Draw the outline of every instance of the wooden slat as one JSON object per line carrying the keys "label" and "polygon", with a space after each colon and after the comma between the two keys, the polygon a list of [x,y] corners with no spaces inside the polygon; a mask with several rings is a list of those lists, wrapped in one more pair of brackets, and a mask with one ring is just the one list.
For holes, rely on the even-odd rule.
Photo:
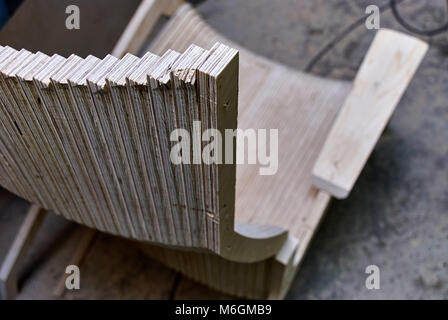
{"label": "wooden slat", "polygon": [[148,35],[162,14],[170,14],[183,2],[179,0],[142,0],[142,2],[133,16],[116,45],[112,51],[113,56],[120,57],[126,53],[126,52],[137,53],[142,46]]}
{"label": "wooden slat", "polygon": [[313,170],[313,184],[319,188],[338,198],[343,198],[347,197],[381,134],[428,48],[427,44],[415,38],[404,35],[394,31],[383,29],[378,32],[363,62],[354,82],[353,88],[346,100],[330,132]]}
{"label": "wooden slat", "polygon": [[[80,227],[79,229],[80,237],[79,241],[76,247],[76,249],[67,265],[81,266],[91,246],[96,235],[98,234],[96,230],[88,228]],[[67,274],[64,273],[64,276],[60,278],[60,279],[53,291],[53,295],[58,298],[62,297],[66,289],[66,280]]]}
{"label": "wooden slat", "polygon": [[45,217],[46,211],[33,204],[29,210],[12,245],[9,250],[7,255],[0,268],[0,293],[3,299],[13,299],[17,294],[18,289],[17,286],[17,278],[18,268],[23,259],[28,247],[30,246],[35,234],[36,233]]}

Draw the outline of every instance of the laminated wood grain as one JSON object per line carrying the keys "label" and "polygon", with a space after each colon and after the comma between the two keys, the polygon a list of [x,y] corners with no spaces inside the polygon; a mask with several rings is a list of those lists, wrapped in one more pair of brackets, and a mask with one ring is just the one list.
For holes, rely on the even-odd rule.
{"label": "laminated wood grain", "polygon": [[[20,178],[23,183],[25,193],[22,197],[33,199],[41,203],[46,208],[50,207],[55,202],[50,196],[47,189],[46,184],[43,180],[44,178],[39,169],[39,164],[35,162],[36,155],[27,148],[27,136],[24,136],[24,130],[21,130],[18,123],[13,116],[10,103],[3,94],[3,80],[2,83],[0,97],[1,102],[0,104],[1,110],[0,117],[0,121],[2,132],[0,136],[4,144],[3,151],[6,157],[10,156],[10,162],[12,166],[17,167],[16,176]],[[18,51],[8,47],[2,48],[0,59],[0,68],[4,68]]]}
{"label": "laminated wood grain", "polygon": [[83,132],[85,140],[89,145],[89,155],[95,171],[102,186],[103,191],[106,195],[113,219],[120,234],[127,237],[136,237],[134,229],[136,226],[131,226],[129,212],[124,197],[123,191],[115,170],[114,163],[112,157],[117,155],[111,154],[110,147],[107,142],[107,136],[105,131],[109,127],[102,128],[110,120],[103,117],[106,110],[96,103],[95,98],[88,86],[87,79],[100,78],[109,72],[118,61],[115,57],[108,55],[101,61],[93,56],[90,60],[96,60],[95,65],[80,71],[76,74],[67,79],[74,100],[78,111],[76,115],[80,127],[84,128]]}
{"label": "laminated wood grain", "polygon": [[59,130],[61,139],[79,185],[86,202],[87,210],[84,214],[89,214],[96,213],[95,227],[102,231],[109,230],[117,231],[114,221],[110,216],[110,211],[105,197],[101,189],[101,185],[96,177],[90,157],[88,155],[88,145],[83,137],[83,131],[77,121],[75,103],[71,95],[67,79],[74,74],[87,65],[92,66],[88,59],[82,59],[76,56],[70,56],[67,64],[56,73],[50,76],[52,87],[52,100],[54,103],[52,118]]}
{"label": "laminated wood grain", "polygon": [[[235,225],[234,212],[236,163],[222,164],[220,160],[223,155],[216,137],[206,135],[211,130],[235,129],[237,124],[238,68],[238,51],[217,42],[209,51],[193,44],[182,53],[170,50],[159,57],[148,52],[142,59],[127,53],[120,60],[110,55],[101,60],[92,56],[83,59],[75,55],[66,58],[56,55],[49,57],[44,54],[6,48],[0,48],[0,95],[3,107],[1,115],[5,150],[1,155],[5,160],[0,178],[9,189],[69,219],[99,230],[142,241],[172,246],[198,249],[223,255],[228,259],[246,262],[260,260],[275,255],[287,235],[283,230],[266,226]],[[181,164],[174,161],[171,153],[178,137],[172,135],[179,129],[194,140],[192,153],[190,142],[183,152]],[[209,152],[218,162],[206,158]]]}

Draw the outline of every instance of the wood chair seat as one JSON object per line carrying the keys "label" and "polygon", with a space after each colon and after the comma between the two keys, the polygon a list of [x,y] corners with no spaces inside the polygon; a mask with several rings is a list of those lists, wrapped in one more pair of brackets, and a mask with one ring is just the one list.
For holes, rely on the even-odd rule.
{"label": "wood chair seat", "polygon": [[289,233],[288,239],[275,257],[260,262],[240,264],[211,255],[145,246],[144,250],[153,257],[199,282],[228,293],[251,298],[282,298],[286,293],[332,196],[343,198],[348,195],[380,135],[427,49],[426,43],[392,31],[385,31],[374,41],[354,82],[325,79],[298,71],[260,56],[231,41],[212,29],[190,5],[184,4],[176,12],[148,49],[159,54],[170,48],[181,52],[193,43],[206,48],[218,41],[238,49],[240,53],[238,128],[279,129],[279,155],[278,172],[271,176],[259,176],[258,165],[237,165],[235,212],[236,229],[243,223],[277,226]]}
{"label": "wood chair seat", "polygon": [[259,175],[259,165],[237,165],[235,215],[236,229],[239,223],[247,223],[279,227],[289,232],[290,236],[304,244],[308,241],[316,228],[330,199],[330,195],[312,186],[312,170],[330,129],[351,87],[351,82],[321,78],[292,69],[258,55],[227,39],[211,28],[190,5],[184,3],[170,19],[167,25],[150,46],[149,51],[160,54],[171,48],[182,53],[191,43],[208,49],[217,41],[238,49],[240,54],[238,129],[279,129],[278,172],[273,175]]}
{"label": "wood chair seat", "polygon": [[[272,175],[260,175],[260,165],[245,164],[236,166],[217,165],[209,169],[213,178],[202,194],[213,200],[213,213],[208,206],[199,209],[177,199],[188,197],[175,195],[175,213],[153,210],[137,212],[125,203],[124,208],[129,218],[156,216],[154,224],[169,230],[170,223],[176,226],[167,238],[156,239],[149,231],[138,235],[99,225],[95,220],[109,213],[102,209],[87,213],[79,209],[81,215],[92,215],[91,225],[70,215],[71,202],[61,210],[40,205],[73,220],[107,232],[141,241],[150,255],[196,280],[228,293],[251,298],[280,298],[284,296],[332,196],[342,198],[348,195],[426,51],[427,45],[419,40],[388,30],[379,31],[353,83],[320,78],[297,71],[257,55],[226,39],[211,28],[189,4],[179,6],[179,1],[144,0],[112,53],[121,57],[127,52],[136,52],[161,13],[174,14],[150,46],[149,50],[162,58],[159,67],[152,70],[150,82],[137,85],[151,85],[141,93],[129,87],[134,98],[128,107],[141,118],[138,123],[148,123],[141,111],[146,106],[142,101],[151,101],[154,94],[160,99],[147,109],[156,110],[159,126],[164,126],[177,117],[189,107],[193,110],[202,103],[201,116],[219,129],[235,128],[248,129],[278,129],[278,171]],[[68,91],[67,105],[78,99],[73,109],[106,108],[99,91],[106,97],[111,91],[120,98],[121,87],[132,82],[125,73],[106,75],[88,67],[95,57],[89,57],[75,76],[85,80],[76,82],[62,78],[29,78],[29,88],[34,90],[32,80],[45,90],[52,81],[56,89]],[[165,86],[158,80],[175,78],[172,72],[183,72],[181,65],[174,50],[188,55],[187,48],[208,54],[201,67],[193,68],[199,79],[191,94],[196,96],[183,106],[184,99],[171,99],[175,87]],[[145,130],[131,123],[120,99],[114,97],[112,105],[117,109],[117,116],[98,116],[107,130],[107,144],[115,147],[116,141],[128,136],[139,137]],[[148,161],[134,156],[130,161],[122,148],[132,154],[142,145],[125,144],[118,152],[111,152],[114,170],[127,173],[126,165]],[[208,178],[198,178],[194,184],[188,185],[181,179],[166,178],[171,187],[160,191],[167,199],[177,192],[197,192],[195,187]],[[98,130],[93,117],[79,120],[88,123],[87,140],[103,139],[103,129]],[[115,185],[133,205],[137,192],[116,178],[109,186]],[[71,195],[74,204],[89,193],[78,192],[67,186],[75,183],[68,177],[60,180]],[[3,82],[16,85],[16,74],[7,68],[2,70]],[[57,151],[65,156],[65,147],[56,131],[50,128]],[[123,174],[131,187],[139,178],[138,165],[132,165],[131,175]],[[16,103],[6,95],[4,106],[20,116]],[[97,147],[93,163],[107,161],[108,156]],[[199,230],[169,220],[175,218],[181,221],[188,216]],[[43,101],[51,111],[53,103],[63,111],[59,97]],[[4,170],[0,170],[0,179],[5,187],[9,187],[10,177]],[[119,66],[128,68],[127,63],[139,59],[127,54]],[[139,202],[145,205],[154,196],[141,192]],[[110,129],[110,120],[115,117],[122,134]],[[15,134],[25,154],[29,153],[20,132]],[[20,162],[9,157],[15,169],[28,171]],[[130,219],[129,227],[137,229],[141,227],[139,220]],[[110,56],[105,58],[103,68],[117,59]],[[225,100],[238,107],[225,111]],[[221,64],[214,62],[222,54],[228,61]],[[6,115],[5,120],[12,132],[14,125]],[[164,156],[170,145],[160,143]],[[81,58],[72,56],[70,63],[76,65]],[[128,134],[129,128],[140,129],[134,134]],[[104,176],[102,167],[90,166],[98,171]],[[161,128],[155,136],[164,135],[166,130]],[[31,103],[39,105],[42,101],[32,98]],[[14,192],[26,199],[27,192]],[[14,140],[4,144],[14,149]],[[166,169],[175,165],[165,160]],[[180,109],[168,109],[179,102]],[[25,133],[32,138],[35,134],[32,130]],[[90,133],[99,130],[98,135],[91,138]],[[120,208],[112,207],[121,218]],[[39,113],[37,106],[29,114]],[[144,165],[154,171],[157,166]],[[159,112],[170,114],[165,119]],[[54,122],[59,124],[60,119],[54,116]],[[25,59],[32,54],[24,51]],[[74,145],[80,143],[68,137]],[[192,170],[185,167],[172,170]],[[221,52],[232,52],[231,57]],[[26,129],[29,123],[22,121]]]}

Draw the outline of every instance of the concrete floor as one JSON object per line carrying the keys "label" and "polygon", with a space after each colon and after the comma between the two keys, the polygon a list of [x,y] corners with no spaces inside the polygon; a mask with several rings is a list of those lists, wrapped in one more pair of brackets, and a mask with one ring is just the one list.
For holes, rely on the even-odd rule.
{"label": "concrete floor", "polygon": [[[333,201],[314,239],[288,295],[289,299],[427,299],[448,298],[448,61],[448,34],[424,39],[432,44],[429,51],[394,115],[389,126],[374,151],[350,197],[343,201]],[[389,1],[359,0],[208,0],[197,7],[200,12],[212,26],[231,39],[260,54],[300,70],[305,70],[316,55],[341,34],[345,34],[311,69],[312,73],[327,77],[352,79],[374,35],[362,23],[351,25],[364,16],[365,7],[370,4],[384,5]],[[145,260],[131,242],[101,234],[90,252],[83,270],[85,290],[79,293],[69,294],[66,298],[221,298],[223,296],[183,278],[179,281],[175,273],[150,260]],[[21,298],[51,298],[51,292],[61,275],[60,265],[67,262],[76,245],[78,232],[71,223],[54,216],[46,221],[45,227],[52,236],[40,236],[24,271],[24,288]],[[443,10],[443,1],[415,0],[402,6],[403,15],[418,26],[431,27],[446,20]],[[371,264],[378,265],[381,272],[381,290],[367,290],[365,286],[365,267]],[[0,212],[25,211],[27,203],[0,194]],[[403,31],[387,9],[381,14],[381,26]],[[4,232],[0,232],[0,259],[5,252],[6,246],[15,229],[9,228]],[[0,226],[16,224],[21,220],[16,214],[1,214]],[[44,290],[36,272],[43,278],[48,290]]]}

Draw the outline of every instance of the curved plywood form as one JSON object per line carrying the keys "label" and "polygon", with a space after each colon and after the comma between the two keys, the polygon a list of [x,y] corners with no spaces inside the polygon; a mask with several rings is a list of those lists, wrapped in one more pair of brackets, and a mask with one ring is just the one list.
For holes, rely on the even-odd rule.
{"label": "curved plywood form", "polygon": [[[169,48],[181,51],[193,43],[206,48],[211,47],[217,40],[238,49],[240,54],[239,69],[239,92],[238,129],[278,129],[279,143],[279,159],[277,174],[263,176],[259,174],[260,165],[238,165],[236,179],[235,224],[230,223],[236,231],[252,239],[245,251],[255,252],[254,248],[263,247],[271,241],[277,249],[271,251],[281,251],[277,244],[285,241],[286,233],[271,240],[265,239],[263,244],[257,244],[263,236],[262,229],[252,228],[246,233],[240,224],[247,226],[254,225],[271,226],[288,232],[296,248],[300,239],[301,245],[307,243],[315,229],[331,196],[314,188],[311,181],[311,170],[334,120],[350,88],[350,83],[341,81],[323,79],[296,71],[257,55],[228,40],[210,27],[190,5],[184,4],[175,14],[149,48],[153,52],[160,54]],[[295,250],[289,250],[289,255]]]}
{"label": "curved plywood form", "polygon": [[[351,88],[351,83],[319,78],[296,71],[247,51],[226,39],[209,27],[190,5],[184,4],[151,45],[151,52],[141,58],[128,54],[121,59],[109,56],[101,60],[92,56],[83,59],[74,55],[66,58],[1,47],[0,51],[1,147],[0,178],[4,186],[22,197],[75,221],[97,229],[140,241],[215,253],[232,262],[255,263],[274,257],[281,265],[296,268],[316,229],[333,192],[351,188],[384,126],[426,50],[422,43],[389,31],[380,31],[366,63],[370,67],[362,68],[346,105],[340,110]],[[272,144],[278,134],[278,145],[273,144],[266,164],[177,166],[170,161],[168,134],[181,123],[191,130],[190,120],[198,118],[206,128],[227,129],[264,129],[275,136],[265,138]],[[364,149],[357,145],[351,149],[363,150],[347,180],[341,167],[326,169],[334,163],[334,155],[340,153],[341,136],[346,137],[345,126],[347,122],[355,123],[350,129],[352,135],[363,129],[363,122],[350,121],[363,117],[351,111],[360,97],[366,97],[360,85],[372,78],[368,71],[377,70],[377,60],[384,62],[383,56],[396,62],[384,68],[373,84],[365,86],[370,100],[385,96],[389,99],[374,110],[384,108],[365,140],[369,145]],[[119,53],[139,46],[132,41],[127,41],[128,34],[140,34],[135,39],[139,43],[169,2],[171,12],[176,1],[154,1],[144,1],[119,43]],[[314,173],[314,182],[321,190],[313,186],[312,171],[325,142],[325,147]],[[394,71],[385,90],[380,83],[389,75],[388,71]],[[342,169],[351,168],[350,157],[341,161]],[[270,166],[273,174],[261,175],[260,168]],[[402,49],[391,49],[397,42]]]}
{"label": "curved plywood form", "polygon": [[234,222],[236,165],[201,164],[197,166],[173,163],[170,153],[170,134],[181,120],[185,131],[190,125],[189,118],[200,122],[204,128],[216,128],[221,132],[226,128],[236,128],[238,92],[238,51],[218,43],[209,51],[193,45],[181,53],[169,49],[160,57],[148,52],[141,59],[129,53],[120,59],[109,55],[102,59],[92,56],[84,59],[75,55],[66,58],[4,47],[0,47],[0,128],[2,145],[0,183],[23,198],[74,221],[102,231],[145,242],[211,251],[232,261],[255,262],[274,256],[280,249],[286,237],[286,231],[273,227],[242,227],[235,231]]}
{"label": "curved plywood form", "polygon": [[[202,283],[227,293],[257,299],[271,298],[278,299],[284,297],[302,260],[332,195],[336,195],[327,184],[333,182],[325,176],[323,181],[312,180],[314,165],[328,136],[330,146],[325,148],[331,151],[335,145],[330,130],[340,127],[334,123],[339,114],[347,115],[347,111],[339,113],[351,89],[351,83],[318,78],[291,69],[258,56],[227,40],[207,25],[189,5],[183,5],[171,19],[161,34],[151,45],[150,49],[159,54],[170,47],[180,51],[192,43],[208,48],[217,40],[240,49],[240,80],[238,128],[279,128],[279,140],[282,135],[289,137],[279,142],[279,167],[277,175],[260,177],[256,166],[239,166],[237,170],[235,209],[235,223],[233,219],[226,224],[230,230],[243,233],[247,237],[262,238],[263,230],[252,227],[258,224],[275,226],[289,231],[289,235],[275,257],[255,263],[242,263],[232,262],[215,255],[145,247],[149,254],[160,261]],[[397,84],[406,86],[426,50],[426,44],[404,35],[381,29],[371,50],[384,53],[378,63],[396,60],[396,54],[402,58],[399,65],[409,72],[401,79],[401,68],[395,69],[400,79]],[[364,104],[365,108],[379,98],[372,90],[373,96]],[[325,158],[322,163],[332,163],[333,157]],[[382,71],[384,66],[369,65],[374,71],[377,67]],[[249,248],[256,248],[258,241],[248,244]],[[240,223],[249,223],[249,229],[244,229]],[[362,133],[364,128],[359,126],[354,129]],[[344,141],[338,141],[340,149],[344,147]],[[386,76],[396,80],[394,73]],[[315,176],[325,171],[317,170]],[[323,190],[314,187],[313,182]],[[268,234],[276,231],[269,229]],[[365,119],[359,123],[365,125]]]}
{"label": "curved plywood form", "polygon": [[[351,89],[351,83],[343,81],[320,78],[297,71],[257,55],[227,39],[211,28],[190,5],[184,4],[176,13],[149,49],[159,54],[168,48],[182,50],[192,43],[209,48],[216,40],[238,49],[240,53],[239,101],[238,128],[278,129],[279,148],[278,171],[273,176],[260,176],[258,165],[239,165],[237,169],[235,209],[235,223],[245,223],[275,226],[289,232],[292,239],[298,240],[296,260],[300,260],[317,226],[332,195],[338,196],[329,185],[338,185],[325,175],[327,171],[322,170],[331,159],[323,155],[316,166],[314,178],[312,172],[324,144],[330,132],[339,131],[348,123],[346,119],[339,120],[337,124],[333,125]],[[427,49],[427,44],[414,38],[388,30],[381,30],[371,47],[365,63],[370,67],[362,67],[355,83],[367,83],[370,75],[386,87],[394,87],[389,104],[383,105],[385,112],[376,116],[378,126],[371,128],[372,139],[368,139],[366,152],[358,153],[359,160],[355,163],[346,158],[348,162],[344,165],[348,171],[353,164],[358,169],[349,179],[351,188],[386,123]],[[323,153],[344,152],[344,139],[331,133]],[[362,132],[367,123],[371,123],[371,117],[366,116],[363,122],[353,122],[352,132]],[[373,101],[380,96],[375,89],[373,87],[366,91],[369,96],[368,100]],[[350,118],[351,113],[345,110],[339,117]],[[375,77],[370,71],[385,70]],[[375,57],[379,58],[375,65],[370,65]],[[362,102],[364,108],[369,108],[370,104]],[[344,176],[340,175],[338,179],[343,182]],[[363,109],[357,113],[366,114]],[[361,143],[366,139],[357,139]],[[316,188],[313,183],[323,190]]]}
{"label": "curved plywood form", "polygon": [[261,261],[274,256],[281,250],[287,238],[288,232],[281,228],[273,226],[260,225],[245,223],[237,223],[234,226],[234,231],[222,234],[221,237],[221,250],[219,255],[224,258],[231,261],[249,263]]}

